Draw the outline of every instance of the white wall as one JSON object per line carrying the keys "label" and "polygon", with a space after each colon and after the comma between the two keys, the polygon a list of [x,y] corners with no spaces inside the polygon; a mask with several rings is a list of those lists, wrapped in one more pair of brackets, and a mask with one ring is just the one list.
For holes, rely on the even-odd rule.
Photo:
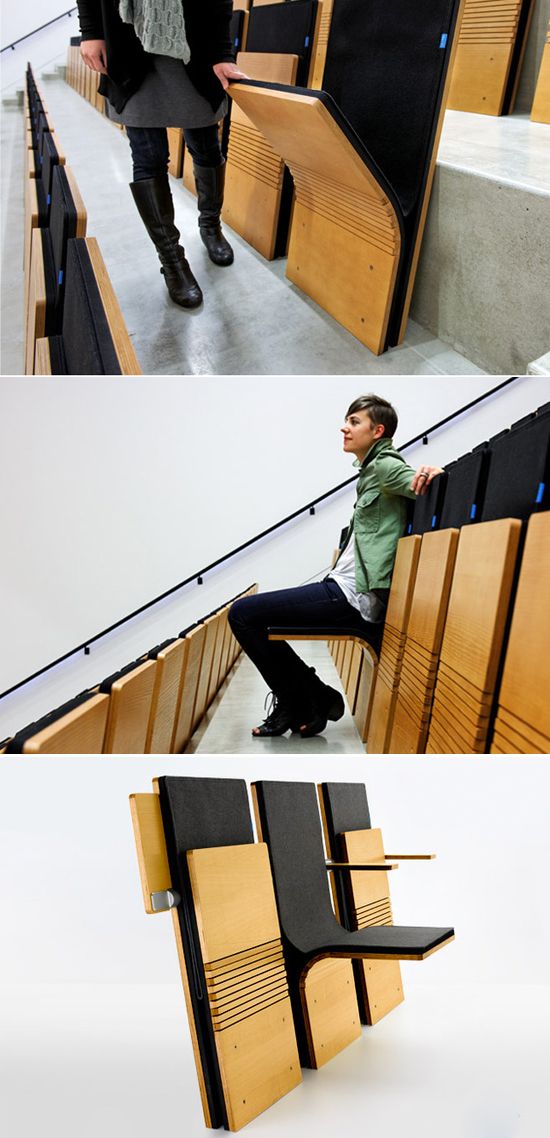
{"label": "white wall", "polygon": [[[339,428],[349,400],[373,384],[353,377],[200,379],[164,378],[44,381],[30,378],[0,381],[0,411],[3,427],[0,478],[9,491],[1,494],[0,523],[5,546],[0,566],[2,646],[0,692],[11,686],[354,473],[341,448]],[[0,716],[1,739],[206,613],[257,579],[263,589],[300,583],[323,572],[352,507],[354,488],[326,505],[207,577],[203,586],[194,585],[104,641],[3,701]],[[444,464],[550,398],[550,381],[542,377],[524,377],[408,455],[413,466],[420,461]],[[401,415],[398,445],[497,383],[493,377],[388,378],[375,387],[395,403]]]}
{"label": "white wall", "polygon": [[[31,36],[13,50],[2,52],[2,75],[1,88],[3,97],[8,97],[18,89],[23,90],[26,63],[31,62],[36,78],[40,80],[40,68],[51,68],[57,63],[64,64],[70,37],[79,34],[78,16],[75,11],[71,16],[66,16],[51,26]],[[72,7],[70,0],[28,0],[18,4],[12,1],[8,6],[7,1],[3,4],[1,46],[3,47],[32,32],[37,28],[65,12]]]}

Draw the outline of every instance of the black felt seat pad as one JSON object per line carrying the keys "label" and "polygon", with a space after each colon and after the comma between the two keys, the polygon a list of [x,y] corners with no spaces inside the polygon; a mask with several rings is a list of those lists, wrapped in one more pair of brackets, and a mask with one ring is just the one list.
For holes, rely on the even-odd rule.
{"label": "black felt seat pad", "polygon": [[153,660],[157,659],[160,652],[175,642],[176,638],[172,637],[167,639],[158,645],[151,649],[148,653],[148,659]]}
{"label": "black felt seat pad", "polygon": [[[538,415],[525,426],[490,440],[490,463],[484,502],[480,519],[484,521],[507,517],[526,519],[535,509],[544,507],[548,501],[548,482],[550,475],[550,415]],[[540,487],[544,487],[542,500],[537,503]]]}
{"label": "black felt seat pad", "polygon": [[440,529],[455,527],[459,528],[478,520],[483,506],[489,458],[487,449],[480,449],[466,455],[447,467],[447,483],[440,518]]}
{"label": "black felt seat pad", "polygon": [[56,297],[54,322],[56,331],[61,331],[66,270],[67,248],[69,239],[76,237],[77,223],[77,212],[64,166],[56,165],[52,169],[50,217],[49,225],[55,274]]}
{"label": "black felt seat pad", "polygon": [[121,370],[109,328],[95,276],[84,238],[68,240],[63,317],[63,342],[68,374],[80,375],[99,374],[120,374]]}
{"label": "black felt seat pad", "polygon": [[392,185],[399,199],[404,216],[408,217],[418,200],[430,152],[445,76],[448,52],[440,47],[441,37],[452,33],[459,5],[455,0],[349,0],[334,0],[322,89],[330,93]]}
{"label": "black felt seat pad", "polygon": [[422,534],[431,530],[440,528],[440,519],[445,499],[447,480],[447,474],[445,471],[431,482],[425,494],[417,497],[414,503],[414,507],[411,530],[412,534]]}
{"label": "black felt seat pad", "polygon": [[93,698],[96,692],[85,691],[61,705],[38,720],[22,729],[14,736],[6,749],[6,753],[22,753],[24,744],[40,732],[83,704]]}
{"label": "black felt seat pad", "polygon": [[369,952],[393,955],[422,955],[454,934],[450,927],[377,926],[351,933],[338,924],[331,905],[315,785],[306,783],[260,781],[256,785],[263,837],[269,847],[272,870],[282,931],[294,950],[308,958],[324,952],[345,957],[353,953]]}
{"label": "black felt seat pad", "polygon": [[307,81],[311,51],[313,43],[317,6],[317,0],[292,0],[292,3],[277,3],[252,7],[249,17],[246,45],[246,51],[297,55],[299,59],[297,78],[299,84]]}
{"label": "black felt seat pad", "polygon": [[341,856],[337,843],[338,835],[349,831],[371,829],[371,822],[366,790],[364,784],[352,783],[337,783],[330,782],[321,784],[326,818],[332,855],[336,860]]}

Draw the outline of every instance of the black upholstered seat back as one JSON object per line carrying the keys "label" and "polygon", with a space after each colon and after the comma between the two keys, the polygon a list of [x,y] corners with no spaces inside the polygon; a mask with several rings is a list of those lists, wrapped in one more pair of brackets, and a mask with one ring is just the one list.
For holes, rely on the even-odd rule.
{"label": "black upholstered seat back", "polygon": [[419,198],[433,141],[447,68],[450,44],[460,0],[360,0],[334,0],[323,86],[333,97],[394,188],[405,216],[410,214]]}
{"label": "black upholstered seat back", "polygon": [[326,822],[326,833],[331,857],[337,861],[342,856],[337,836],[347,831],[371,829],[371,821],[365,784],[351,783],[336,783],[330,782],[321,784],[320,791],[322,798]]}
{"label": "black upholstered seat back", "polygon": [[448,474],[444,473],[433,479],[425,494],[417,497],[414,503],[413,517],[407,532],[414,534],[422,534],[440,528],[440,520],[445,498],[447,479]]}
{"label": "black upholstered seat back", "polygon": [[182,898],[178,908],[179,926],[189,985],[189,997],[191,1002],[212,1128],[228,1124],[210,1013],[200,945],[186,855],[187,850],[253,843],[254,837],[245,780],[164,776],[158,780],[161,811],[172,885]]}
{"label": "black upholstered seat back", "polygon": [[222,778],[208,778],[177,776],[166,776],[159,779],[160,798],[167,845],[179,860],[190,849],[248,844],[254,841],[253,829],[245,780]]}
{"label": "black upholstered seat back", "polygon": [[251,7],[247,35],[246,48],[247,52],[267,52],[277,54],[291,54],[299,56],[299,61],[296,81],[297,85],[303,85],[307,83],[309,64],[313,42],[317,4],[317,0],[293,0],[293,3],[277,3]]}
{"label": "black upholstered seat back", "polygon": [[483,505],[489,458],[487,446],[465,455],[447,467],[447,482],[440,520],[440,528],[462,527],[478,520]]}
{"label": "black upholstered seat back", "polygon": [[61,330],[61,325],[65,284],[67,249],[68,239],[76,236],[77,220],[77,212],[64,167],[56,164],[52,171],[50,217],[49,224],[55,279],[55,312],[54,323],[56,331]]}
{"label": "black upholstered seat back", "polygon": [[116,353],[94,273],[84,239],[68,240],[63,317],[63,345],[68,374],[82,375],[95,374],[120,374],[121,369]]}
{"label": "black upholstered seat back", "polygon": [[306,951],[334,935],[335,929],[339,929],[331,904],[315,785],[306,783],[261,781],[255,784],[263,840],[268,843],[280,922],[283,935],[299,950]]}
{"label": "black upholstered seat back", "polygon": [[508,431],[489,441],[490,463],[484,502],[480,520],[487,521],[505,517],[527,519],[534,510],[547,508],[549,497],[548,488],[550,457],[550,415],[543,413],[514,430]]}

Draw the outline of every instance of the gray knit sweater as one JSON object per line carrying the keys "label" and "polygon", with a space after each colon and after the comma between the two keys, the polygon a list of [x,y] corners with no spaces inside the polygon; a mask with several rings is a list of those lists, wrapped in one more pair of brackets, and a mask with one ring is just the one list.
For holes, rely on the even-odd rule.
{"label": "gray knit sweater", "polygon": [[182,0],[119,0],[119,11],[122,21],[132,25],[146,52],[177,58],[188,64],[190,58],[190,51],[186,37]]}

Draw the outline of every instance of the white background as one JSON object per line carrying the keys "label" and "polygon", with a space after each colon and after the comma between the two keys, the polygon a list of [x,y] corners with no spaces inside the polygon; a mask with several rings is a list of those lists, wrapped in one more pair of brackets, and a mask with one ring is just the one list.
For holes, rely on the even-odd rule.
{"label": "white background", "polygon": [[[0,381],[0,418],[2,422],[0,521],[3,548],[0,566],[1,692],[354,473],[349,456],[343,454],[339,428],[350,400],[374,385],[370,377],[278,377],[276,383],[259,377],[223,378],[58,379],[53,384],[30,378]],[[218,606],[256,580],[263,589],[299,584],[323,573],[351,512],[355,489],[348,491],[219,570],[208,575],[202,588],[193,584],[171,600],[58,669],[56,673],[5,700],[0,715],[0,738],[13,732]],[[408,462],[446,463],[550,399],[550,379],[526,376],[435,435],[429,445],[407,452]],[[395,403],[400,414],[398,446],[498,383],[496,377],[416,377],[376,380],[375,390]]]}
{"label": "white background", "polygon": [[174,1133],[196,1138],[204,1134],[170,916],[144,915],[127,798],[132,791],[149,791],[152,776],[167,773],[254,778],[366,781],[373,825],[380,825],[390,852],[437,852],[437,861],[402,866],[390,879],[395,923],[454,924],[456,941],[424,962],[403,964],[405,1003],[319,1073],[306,1072],[304,1085],[251,1125],[250,1135],[329,1135],[345,1119],[348,1131],[396,1138],[404,1133],[434,1138],[443,1131],[452,1138],[539,1138],[544,1131],[550,1003],[548,985],[550,836],[547,822],[550,775],[547,759],[531,758],[301,759],[264,760],[211,758],[207,759],[9,759],[0,768],[0,832],[2,845],[4,934],[0,943],[0,977],[12,988],[4,1003],[5,1054],[0,1071],[6,1082],[9,1136],[56,1138]]}

